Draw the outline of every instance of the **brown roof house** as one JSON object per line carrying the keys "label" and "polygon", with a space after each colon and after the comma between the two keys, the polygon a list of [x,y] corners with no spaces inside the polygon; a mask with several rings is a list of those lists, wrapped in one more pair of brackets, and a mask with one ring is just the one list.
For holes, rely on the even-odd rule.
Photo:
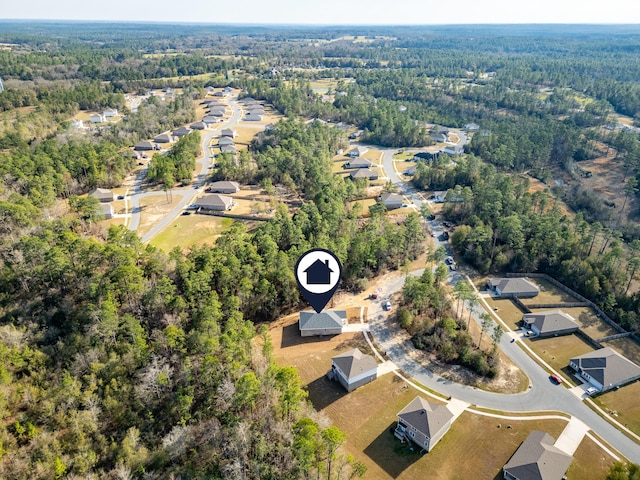
{"label": "brown roof house", "polygon": [[572,461],[572,456],[554,446],[555,439],[545,432],[535,430],[530,433],[503,468],[504,479],[511,480],[561,480],[564,476]]}
{"label": "brown roof house", "polygon": [[332,366],[331,375],[341,383],[345,389],[349,392],[376,379],[377,377],[377,364],[375,360],[371,355],[364,354],[356,348],[333,357],[332,358]]}
{"label": "brown roof house", "polygon": [[349,176],[352,180],[356,180],[361,178],[363,179],[376,180],[379,178],[376,172],[368,168],[360,168],[351,172]]}
{"label": "brown roof house", "polygon": [[216,194],[212,194],[210,195],[206,195],[196,200],[196,205],[203,210],[218,211],[223,211],[230,210],[233,206],[233,198],[227,196]]}
{"label": "brown roof house", "polygon": [[537,296],[539,293],[539,288],[527,279],[520,277],[515,278],[493,278],[488,280],[487,284],[490,290],[494,291],[496,295],[505,298],[515,297],[528,298]]}
{"label": "brown roof house", "polygon": [[454,415],[445,404],[432,404],[420,397],[417,397],[397,414],[398,420],[394,435],[401,440],[408,440],[418,445],[428,452],[432,450],[435,445],[446,433],[449,429]]}
{"label": "brown roof house", "polygon": [[347,318],[346,310],[326,310],[319,313],[307,311],[300,311],[299,324],[300,333],[302,337],[328,335],[334,335],[341,334]]}
{"label": "brown roof house", "polygon": [[640,367],[609,347],[605,347],[574,358],[570,359],[569,363],[570,367],[597,389],[598,391],[603,392],[631,382],[640,378]]}
{"label": "brown roof house", "polygon": [[561,310],[552,310],[534,313],[524,314],[522,319],[524,327],[532,330],[537,335],[541,337],[563,335],[572,333],[578,330],[579,326],[571,316]]}
{"label": "brown roof house", "polygon": [[381,202],[385,205],[386,208],[390,210],[393,209],[401,208],[403,204],[403,196],[395,193],[383,193],[380,197]]}
{"label": "brown roof house", "polygon": [[114,195],[112,191],[107,189],[97,188],[89,192],[89,196],[98,199],[102,203],[106,203],[110,202],[114,200]]}
{"label": "brown roof house", "polygon": [[228,181],[218,181],[213,183],[206,189],[212,193],[222,193],[226,194],[235,193],[240,190],[240,186],[238,182]]}

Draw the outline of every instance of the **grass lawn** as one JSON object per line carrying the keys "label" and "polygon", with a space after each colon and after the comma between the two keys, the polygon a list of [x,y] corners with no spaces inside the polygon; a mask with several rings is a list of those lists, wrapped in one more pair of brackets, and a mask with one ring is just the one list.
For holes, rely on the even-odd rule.
{"label": "grass lawn", "polygon": [[392,158],[395,160],[402,161],[406,161],[412,159],[415,155],[416,152],[412,151],[404,151],[402,152],[395,153]]}
{"label": "grass lawn", "polygon": [[488,304],[511,329],[516,330],[520,328],[519,323],[522,319],[523,312],[509,299],[495,299],[488,297],[484,297]]}
{"label": "grass lawn", "polygon": [[139,236],[144,236],[152,227],[169,213],[181,200],[183,196],[173,193],[172,198],[167,199],[167,195],[163,192],[159,192],[157,195],[141,198],[140,203],[141,215],[140,224],[137,231]]}
{"label": "grass lawn", "polygon": [[554,303],[577,302],[579,300],[559,289],[550,282],[542,278],[529,278],[529,280],[540,288],[540,293],[535,297],[528,299],[521,299],[525,305],[532,304],[545,304]]}
{"label": "grass lawn", "polygon": [[201,245],[205,243],[213,244],[219,235],[233,224],[234,220],[212,216],[194,214],[189,216],[180,216],[169,226],[152,239],[150,243],[155,246],[167,252],[177,246],[184,249],[196,245]]}
{"label": "grass lawn", "polygon": [[335,173],[348,173],[352,170],[343,168],[345,164],[348,160],[346,157],[344,158],[339,157],[338,160],[334,160],[332,163],[332,172]]}
{"label": "grass lawn", "polygon": [[377,164],[381,164],[382,160],[383,152],[374,149],[370,149],[363,155],[360,157],[368,159]]}
{"label": "grass lawn", "polygon": [[605,478],[609,472],[610,466],[614,463],[614,459],[599,447],[594,441],[585,436],[574,454],[574,459],[567,472],[566,476],[568,480],[601,480]]}
{"label": "grass lawn", "polygon": [[621,423],[626,426],[636,434],[640,435],[640,402],[637,401],[640,396],[640,382],[637,381],[633,383],[622,387],[618,390],[614,390],[594,398],[595,402],[608,412],[614,412],[614,418]]}
{"label": "grass lawn", "polygon": [[578,308],[561,308],[564,312],[572,316],[579,325],[582,331],[592,338],[596,339],[611,335],[618,333],[615,329],[598,317],[595,311],[589,307],[582,307]]}
{"label": "grass lawn", "polygon": [[375,204],[376,203],[376,199],[370,198],[372,199],[366,199],[349,202],[352,207],[357,203],[360,205],[359,216],[365,216],[369,215],[369,207]]}
{"label": "grass lawn", "polygon": [[568,372],[569,359],[595,350],[590,345],[574,334],[561,336],[542,339],[529,340],[529,346],[543,359],[550,365],[557,370],[564,370],[566,375]]}

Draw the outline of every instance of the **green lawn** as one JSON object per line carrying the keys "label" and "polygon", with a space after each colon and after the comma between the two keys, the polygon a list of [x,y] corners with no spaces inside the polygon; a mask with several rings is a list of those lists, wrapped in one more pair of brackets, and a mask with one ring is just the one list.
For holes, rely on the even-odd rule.
{"label": "green lawn", "polygon": [[151,244],[167,252],[171,251],[176,246],[185,249],[195,245],[207,243],[213,244],[218,236],[225,230],[229,228],[234,220],[227,218],[194,214],[187,216],[180,216],[168,227],[151,240]]}

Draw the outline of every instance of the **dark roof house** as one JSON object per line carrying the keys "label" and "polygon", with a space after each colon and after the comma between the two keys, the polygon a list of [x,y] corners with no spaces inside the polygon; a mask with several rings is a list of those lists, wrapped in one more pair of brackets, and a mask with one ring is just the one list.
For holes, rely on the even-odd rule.
{"label": "dark roof house", "polygon": [[178,137],[182,137],[187,135],[191,133],[192,129],[182,126],[172,132],[174,136]]}
{"label": "dark roof house", "polygon": [[379,178],[378,173],[368,168],[360,168],[354,170],[350,173],[350,177],[352,180],[361,179],[377,180]]}
{"label": "dark roof house", "polygon": [[554,446],[555,439],[545,432],[535,430],[530,433],[503,468],[504,479],[511,480],[561,480],[564,476],[572,461],[572,456]]}
{"label": "dark roof house", "polygon": [[227,128],[228,129],[223,129],[221,132],[221,136],[224,137],[236,138],[238,135],[237,131]]}
{"label": "dark roof house", "polygon": [[386,208],[390,210],[393,209],[401,208],[403,204],[403,196],[395,193],[383,193],[380,197],[381,202],[386,206]]}
{"label": "dark roof house", "polygon": [[377,377],[377,364],[375,360],[371,355],[364,354],[356,348],[333,357],[332,358],[332,373],[348,392],[350,392],[359,387],[376,379]]}
{"label": "dark roof house", "polygon": [[232,138],[228,137],[220,137],[218,141],[218,146],[223,147],[221,146],[230,145],[234,145],[234,142]]}
{"label": "dark roof house", "polygon": [[603,392],[631,382],[640,378],[640,367],[609,347],[605,347],[574,358],[570,359],[569,364],[573,370],[578,373],[599,391]]}
{"label": "dark roof house", "polygon": [[539,293],[539,288],[527,279],[522,277],[518,277],[514,278],[495,278],[489,279],[487,283],[488,287],[501,297],[507,298],[516,296],[524,298],[537,296]]}
{"label": "dark roof house", "polygon": [[428,452],[430,451],[449,429],[454,415],[445,404],[433,404],[428,402],[420,397],[417,397],[397,414],[398,418],[398,422],[394,434],[398,438],[402,440],[408,440],[415,443]]}
{"label": "dark roof house", "polygon": [[346,310],[326,310],[319,313],[306,311],[300,312],[299,323],[300,333],[302,337],[321,335],[334,335],[342,333],[342,329],[346,322]]}
{"label": "dark roof house", "polygon": [[158,150],[159,148],[157,145],[151,142],[147,141],[143,141],[138,143],[134,146],[134,150],[139,151]]}
{"label": "dark roof house", "polygon": [[153,141],[157,143],[170,143],[174,141],[175,141],[174,137],[166,133],[164,133],[158,135],[154,137]]}
{"label": "dark roof house", "polygon": [[579,326],[570,315],[558,309],[559,310],[553,310],[524,314],[522,320],[525,327],[530,329],[537,335],[541,337],[556,335],[570,334],[578,330]]}
{"label": "dark roof house", "polygon": [[204,122],[196,122],[190,125],[190,127],[191,129],[196,130],[204,130],[208,127],[207,126]]}

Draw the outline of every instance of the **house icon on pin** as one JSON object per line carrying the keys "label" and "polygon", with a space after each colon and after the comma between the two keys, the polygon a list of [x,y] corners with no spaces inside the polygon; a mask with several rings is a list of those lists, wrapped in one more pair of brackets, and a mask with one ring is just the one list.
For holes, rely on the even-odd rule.
{"label": "house icon on pin", "polygon": [[318,259],[313,263],[304,271],[307,275],[307,284],[312,285],[327,285],[331,284],[330,275],[333,271],[329,266],[329,260],[325,260],[324,262]]}

